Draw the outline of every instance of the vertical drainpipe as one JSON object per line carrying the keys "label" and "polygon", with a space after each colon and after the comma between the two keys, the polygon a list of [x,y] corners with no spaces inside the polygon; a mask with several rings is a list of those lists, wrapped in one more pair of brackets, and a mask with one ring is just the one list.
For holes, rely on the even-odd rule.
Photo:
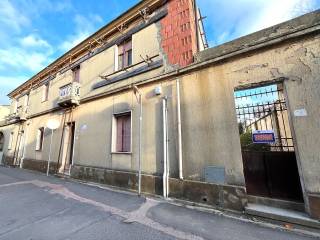
{"label": "vertical drainpipe", "polygon": [[182,136],[181,117],[181,112],[180,93],[180,80],[179,77],[176,81],[177,106],[177,115],[178,133],[178,151],[179,169],[179,177],[182,181],[183,179],[183,169],[182,150]]}
{"label": "vertical drainpipe", "polygon": [[162,99],[162,104],[163,122],[163,161],[164,165],[163,176],[163,197],[166,198],[168,197],[168,185],[167,187],[168,181],[168,157],[167,151],[168,153],[167,131],[167,99],[166,97]]}
{"label": "vertical drainpipe", "polygon": [[24,135],[24,139],[23,148],[23,152],[22,157],[20,163],[20,168],[24,167],[23,166],[23,162],[25,158],[26,149],[26,145],[28,136],[28,130],[30,122],[29,124],[27,121],[25,130]]}

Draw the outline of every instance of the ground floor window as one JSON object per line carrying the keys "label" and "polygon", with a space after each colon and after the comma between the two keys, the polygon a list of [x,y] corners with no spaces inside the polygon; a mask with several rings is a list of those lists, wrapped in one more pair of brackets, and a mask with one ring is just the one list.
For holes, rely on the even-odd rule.
{"label": "ground floor window", "polygon": [[4,147],[4,135],[1,131],[0,133],[0,152],[2,152]]}
{"label": "ground floor window", "polygon": [[12,149],[13,142],[14,132],[11,132],[10,135],[8,145],[8,150]]}
{"label": "ground floor window", "polygon": [[113,122],[113,147],[112,151],[121,153],[122,152],[126,153],[127,152],[131,152],[131,112],[125,112],[127,113],[116,114],[114,115]]}
{"label": "ground floor window", "polygon": [[36,151],[41,151],[43,147],[44,132],[44,128],[42,127],[43,128],[39,128],[37,131],[36,146]]}

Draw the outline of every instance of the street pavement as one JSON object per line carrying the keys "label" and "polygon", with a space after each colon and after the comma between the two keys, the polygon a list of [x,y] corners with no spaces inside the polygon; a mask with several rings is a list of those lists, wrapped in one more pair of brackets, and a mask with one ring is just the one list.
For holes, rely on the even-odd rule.
{"label": "street pavement", "polygon": [[256,224],[218,214],[204,212],[172,204],[160,199],[139,197],[133,193],[83,184],[75,181],[56,178],[52,176],[48,177],[40,173],[20,169],[0,167],[0,240],[48,240],[55,239],[78,240],[135,239],[139,240],[144,239],[195,239],[236,240],[240,239],[251,240],[298,240],[316,239],[298,234]]}

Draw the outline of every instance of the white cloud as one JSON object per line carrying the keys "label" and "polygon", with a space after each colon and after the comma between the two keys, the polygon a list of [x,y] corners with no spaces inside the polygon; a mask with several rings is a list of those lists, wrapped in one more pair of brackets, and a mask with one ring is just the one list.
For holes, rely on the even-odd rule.
{"label": "white cloud", "polygon": [[7,97],[8,91],[8,89],[12,90],[30,78],[27,76],[19,75],[19,76],[12,77],[14,76],[0,76],[0,105],[3,104],[9,104],[9,98]]}
{"label": "white cloud", "polygon": [[252,21],[252,25],[248,27],[248,29],[243,31],[244,34],[260,30],[277,24],[291,19],[298,16],[309,12],[314,10],[315,2],[314,0],[269,0],[264,2],[264,7],[255,21]]}
{"label": "white cloud", "polygon": [[60,45],[59,49],[64,52],[68,51],[69,50],[81,42],[93,33],[97,29],[97,25],[99,25],[103,23],[103,19],[98,15],[94,14],[89,14],[87,18],[81,15],[77,14],[73,19],[75,27],[74,26],[75,31],[73,34],[69,35],[65,41]]}
{"label": "white cloud", "polygon": [[27,76],[0,76],[0,89],[7,88],[14,88],[29,79],[29,77]]}
{"label": "white cloud", "polygon": [[12,67],[15,69],[21,70],[25,69],[27,71],[35,72],[39,71],[47,65],[52,59],[50,59],[50,54],[49,52],[45,52],[29,51],[22,48],[16,47],[9,47],[11,48],[4,49],[0,49],[0,69],[2,70],[8,67]]}
{"label": "white cloud", "polygon": [[21,45],[24,47],[32,47],[43,48],[41,47],[47,48],[51,48],[51,46],[47,41],[43,39],[38,36],[31,34],[27,36],[22,38],[20,41]]}
{"label": "white cloud", "polygon": [[204,16],[208,16],[205,22],[207,33],[211,46],[218,45],[223,43],[248,34],[271,26],[285,21],[306,13],[311,11],[316,10],[318,0],[241,0],[233,1],[230,5],[230,1],[212,0],[197,0],[198,4]]}
{"label": "white cloud", "polygon": [[20,32],[22,27],[30,24],[30,20],[24,15],[22,11],[20,11],[13,6],[12,3],[7,0],[1,0],[0,3],[0,23],[3,27],[10,28],[10,29],[15,31]]}

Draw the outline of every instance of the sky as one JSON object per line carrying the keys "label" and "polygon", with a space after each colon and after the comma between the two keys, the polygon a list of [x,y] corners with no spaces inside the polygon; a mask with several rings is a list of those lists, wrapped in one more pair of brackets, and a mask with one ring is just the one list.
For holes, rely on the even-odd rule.
{"label": "sky", "polygon": [[[92,1],[84,0],[0,0],[0,104],[9,104],[8,93],[37,73],[64,53],[135,4],[139,2],[138,0],[96,0]],[[209,44],[212,47],[287,20],[303,14],[320,8],[320,0],[196,0],[205,18],[204,22]]]}

